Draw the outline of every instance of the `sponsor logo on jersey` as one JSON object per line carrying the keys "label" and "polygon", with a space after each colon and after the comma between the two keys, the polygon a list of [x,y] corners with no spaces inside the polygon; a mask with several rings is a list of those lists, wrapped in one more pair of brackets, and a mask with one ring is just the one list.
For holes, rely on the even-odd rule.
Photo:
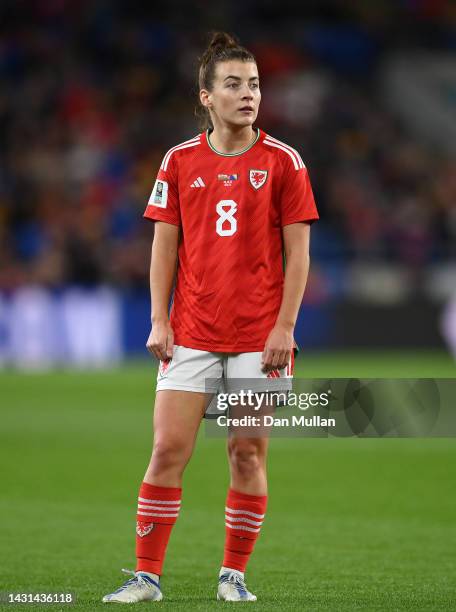
{"label": "sponsor logo on jersey", "polygon": [[199,177],[189,186],[192,188],[199,188],[204,187],[206,186],[202,178],[200,177]]}
{"label": "sponsor logo on jersey", "polygon": [[257,190],[262,187],[265,183],[268,175],[268,171],[264,170],[251,169],[249,172],[249,177],[251,185]]}
{"label": "sponsor logo on jersey", "polygon": [[148,205],[157,207],[162,208],[166,208],[167,204],[168,187],[168,183],[165,181],[157,179],[154,186],[152,193],[149,200]]}
{"label": "sponsor logo on jersey", "polygon": [[225,186],[229,187],[232,185],[233,181],[238,180],[239,177],[238,174],[218,174],[218,180],[223,182]]}
{"label": "sponsor logo on jersey", "polygon": [[136,531],[137,535],[142,538],[148,535],[152,531],[154,527],[154,523],[145,523],[138,521],[137,520]]}

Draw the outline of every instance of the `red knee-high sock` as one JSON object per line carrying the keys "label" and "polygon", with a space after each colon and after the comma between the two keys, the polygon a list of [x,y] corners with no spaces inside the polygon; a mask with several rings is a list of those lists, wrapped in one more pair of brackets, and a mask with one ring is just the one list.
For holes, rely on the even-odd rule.
{"label": "red knee-high sock", "polygon": [[250,556],[254,548],[255,543],[260,531],[263,520],[265,515],[267,503],[267,496],[260,496],[250,495],[238,492],[230,488],[228,492],[225,511],[226,536],[224,553],[223,566],[238,570],[244,572]]}
{"label": "red knee-high sock", "polygon": [[159,487],[143,482],[140,488],[138,502],[136,536],[136,554],[137,560],[136,571],[142,571],[161,575],[166,550],[171,531],[179,513],[181,502],[182,488]]}

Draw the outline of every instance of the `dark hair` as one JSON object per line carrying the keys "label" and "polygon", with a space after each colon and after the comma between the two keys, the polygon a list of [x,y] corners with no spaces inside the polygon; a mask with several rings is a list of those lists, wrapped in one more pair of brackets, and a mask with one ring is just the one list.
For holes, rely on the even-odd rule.
{"label": "dark hair", "polygon": [[[212,91],[215,75],[216,67],[218,63],[231,60],[240,60],[246,62],[250,61],[256,62],[254,55],[240,44],[236,38],[224,32],[213,32],[208,46],[199,60],[198,81],[199,90],[204,89]],[[195,112],[202,130],[213,127],[208,109],[198,101]]]}

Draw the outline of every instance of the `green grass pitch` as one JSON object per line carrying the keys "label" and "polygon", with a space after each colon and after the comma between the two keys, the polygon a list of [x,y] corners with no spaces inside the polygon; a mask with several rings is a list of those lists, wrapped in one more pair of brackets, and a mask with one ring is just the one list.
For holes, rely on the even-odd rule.
{"label": "green grass pitch", "polygon": [[[456,607],[456,439],[302,439],[272,439],[269,462],[270,501],[264,527],[247,572],[248,585],[259,599],[248,608],[267,610],[351,611],[356,610],[450,610]],[[122,583],[121,567],[134,568],[134,534],[136,493],[150,455],[155,369],[153,363],[137,362],[109,372],[65,372],[41,374],[0,373],[0,455],[1,463],[0,530],[0,592],[74,592],[78,599],[74,610],[95,611],[107,608],[99,599]],[[224,539],[224,502],[228,480],[224,439],[207,439],[201,430],[195,454],[185,475],[182,513],[171,537],[162,583],[165,600],[157,605],[168,610],[215,610],[232,604],[215,602],[216,583]],[[372,377],[456,377],[456,367],[444,353],[306,353],[298,362],[298,375],[312,377],[351,376]],[[61,610],[65,605],[0,605],[1,610]],[[156,604],[142,603],[139,610]]]}

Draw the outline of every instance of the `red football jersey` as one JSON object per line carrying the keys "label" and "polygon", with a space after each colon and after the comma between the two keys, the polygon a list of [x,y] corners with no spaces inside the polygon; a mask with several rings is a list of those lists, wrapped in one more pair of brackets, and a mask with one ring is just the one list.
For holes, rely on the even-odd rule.
{"label": "red football jersey", "polygon": [[262,351],[268,336],[276,321],[282,298],[284,273],[282,227],[289,224],[317,220],[318,216],[307,171],[298,152],[258,129],[255,141],[243,151],[235,154],[222,154],[213,148],[206,132],[170,149],[163,159],[144,217],[157,221],[161,221],[180,226],[181,234],[178,252],[178,268],[171,315],[175,344],[213,352],[245,352]]}

